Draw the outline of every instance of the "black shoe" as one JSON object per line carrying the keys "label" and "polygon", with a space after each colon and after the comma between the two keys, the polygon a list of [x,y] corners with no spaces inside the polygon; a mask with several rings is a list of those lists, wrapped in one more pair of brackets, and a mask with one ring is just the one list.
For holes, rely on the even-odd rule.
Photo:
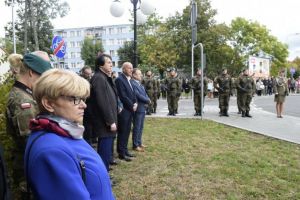
{"label": "black shoe", "polygon": [[249,113],[249,111],[246,111],[245,117],[247,117],[252,118],[252,117]]}
{"label": "black shoe", "polygon": [[134,154],[127,152],[126,151],[125,156],[132,158],[132,157],[136,157]]}
{"label": "black shoe", "polygon": [[227,111],[225,111],[223,116],[229,117],[229,115]]}
{"label": "black shoe", "polygon": [[242,111],[242,117],[246,117],[245,113],[246,112]]}
{"label": "black shoe", "polygon": [[199,114],[197,112],[193,115],[195,116],[198,116]]}
{"label": "black shoe", "polygon": [[118,165],[118,162],[116,160],[112,160],[112,162],[111,160],[109,164],[112,165]]}
{"label": "black shoe", "polygon": [[170,116],[174,115],[173,114],[169,112],[167,115]]}
{"label": "black shoe", "polygon": [[119,159],[124,160],[127,162],[133,161],[132,160],[132,159],[124,155],[119,155]]}

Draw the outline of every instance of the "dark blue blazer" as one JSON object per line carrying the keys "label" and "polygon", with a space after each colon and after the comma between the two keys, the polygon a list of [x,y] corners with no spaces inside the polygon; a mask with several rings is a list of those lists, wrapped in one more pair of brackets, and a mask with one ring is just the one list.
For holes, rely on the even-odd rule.
{"label": "dark blue blazer", "polygon": [[149,104],[150,100],[150,99],[147,94],[144,88],[145,87],[133,79],[131,80],[131,84],[133,88],[137,99],[138,105],[136,112],[145,112],[146,110],[146,104]]}
{"label": "dark blue blazer", "polygon": [[133,112],[133,104],[138,102],[137,101],[136,96],[128,81],[126,76],[122,73],[121,73],[117,79],[115,81],[119,97],[123,105],[124,109],[129,110],[127,111]]}

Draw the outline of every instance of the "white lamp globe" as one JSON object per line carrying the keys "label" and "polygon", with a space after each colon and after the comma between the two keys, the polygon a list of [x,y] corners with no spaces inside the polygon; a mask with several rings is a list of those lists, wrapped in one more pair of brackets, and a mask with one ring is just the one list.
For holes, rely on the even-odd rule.
{"label": "white lamp globe", "polygon": [[141,10],[137,10],[137,14],[136,12],[137,16],[137,23],[140,24],[144,24],[147,20],[147,16],[143,14]]}
{"label": "white lamp globe", "polygon": [[150,14],[154,13],[155,8],[151,4],[149,1],[150,0],[142,0],[141,3],[140,8],[144,15],[152,15]]}
{"label": "white lamp globe", "polygon": [[110,10],[111,14],[115,17],[121,17],[124,13],[125,9],[124,8],[123,2],[122,4],[119,0],[115,0],[114,3],[113,1],[110,7]]}

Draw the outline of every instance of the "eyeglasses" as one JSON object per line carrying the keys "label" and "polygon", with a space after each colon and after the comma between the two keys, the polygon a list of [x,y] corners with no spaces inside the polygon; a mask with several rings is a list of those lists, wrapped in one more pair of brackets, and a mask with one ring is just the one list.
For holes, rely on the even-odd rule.
{"label": "eyeglasses", "polygon": [[69,101],[73,101],[74,105],[78,105],[82,102],[81,101],[85,102],[86,100],[87,99],[82,97],[76,96],[68,96],[62,95],[60,96],[69,100]]}

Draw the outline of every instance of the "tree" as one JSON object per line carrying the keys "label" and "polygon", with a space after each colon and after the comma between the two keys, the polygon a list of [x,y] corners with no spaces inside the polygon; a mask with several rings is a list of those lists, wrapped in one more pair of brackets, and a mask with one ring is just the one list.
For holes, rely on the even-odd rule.
{"label": "tree", "polygon": [[85,37],[84,41],[82,45],[81,52],[81,58],[84,60],[85,64],[86,65],[91,66],[91,67],[95,65],[95,59],[98,53],[100,52],[104,52],[104,49],[101,40],[98,40],[94,38],[90,37]]}
{"label": "tree", "polygon": [[231,30],[231,37],[230,41],[233,48],[235,52],[239,55],[242,62],[246,61],[248,59],[249,55],[253,55],[257,54],[261,51],[265,52],[273,56],[272,61],[271,74],[274,75],[278,74],[279,69],[286,65],[286,60],[288,53],[287,45],[283,44],[277,40],[274,36],[272,36],[265,26],[261,25],[257,22],[248,21],[248,20],[238,17],[232,21],[230,26]]}
{"label": "tree", "polygon": [[[128,41],[123,44],[123,47],[119,48],[117,51],[119,58],[119,62],[121,62],[116,65],[121,66],[124,62],[128,61],[133,62],[134,55],[133,48],[134,50],[133,45],[133,41]],[[138,56],[138,63],[140,63],[140,60]]]}
{"label": "tree", "polygon": [[[17,40],[21,45],[23,49],[23,53],[28,52],[26,51],[42,50],[50,52],[51,39],[53,38],[52,31],[53,27],[49,19],[55,19],[58,15],[61,17],[65,16],[69,10],[69,5],[65,2],[60,2],[60,0],[26,0],[22,1],[20,0],[15,1],[19,4],[19,8],[17,11],[17,17],[15,25]],[[12,23],[7,23],[6,30],[11,39],[12,37]],[[10,6],[13,0],[5,0],[6,5]]]}

